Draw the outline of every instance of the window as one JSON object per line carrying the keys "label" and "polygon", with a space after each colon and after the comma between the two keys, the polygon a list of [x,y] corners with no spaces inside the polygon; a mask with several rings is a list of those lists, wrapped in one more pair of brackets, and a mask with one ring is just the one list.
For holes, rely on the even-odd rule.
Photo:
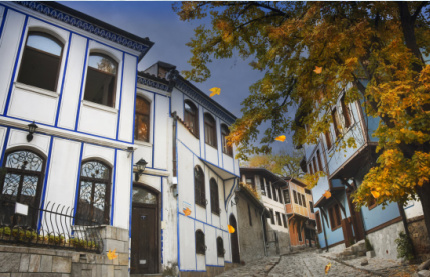
{"label": "window", "polygon": [[274,217],[273,209],[270,209],[271,223],[273,226],[275,224]]}
{"label": "window", "polygon": [[310,174],[313,174],[314,173],[312,167],[312,163],[310,162],[308,166],[309,166],[309,170]]}
{"label": "window", "polygon": [[281,217],[280,216],[280,212],[276,212],[276,216],[277,220],[279,226],[282,226]]}
{"label": "window", "polygon": [[332,146],[330,135],[330,133],[331,132],[328,131],[324,132],[325,138],[326,139],[327,149],[330,149]]}
{"label": "window", "polygon": [[298,201],[299,205],[302,206],[303,206],[302,201],[301,194],[299,193],[297,193]]}
{"label": "window", "polygon": [[191,101],[187,100],[184,103],[184,111],[185,109],[184,116],[184,121],[185,123],[191,131],[196,137],[199,137],[199,131],[198,133],[199,128],[198,111],[197,107],[191,102]]}
{"label": "window", "polygon": [[282,203],[283,203],[282,198],[281,188],[278,188],[278,192],[279,202]]}
{"label": "window", "polygon": [[272,199],[271,185],[270,182],[265,183],[267,184],[267,194],[270,199]]}
{"label": "window", "polygon": [[284,195],[285,203],[287,204],[291,203],[289,189],[285,189],[287,190],[284,190]]}
{"label": "window", "polygon": [[263,195],[266,195],[265,185],[264,180],[264,178],[260,176],[260,185],[261,191]]}
{"label": "window", "polygon": [[251,212],[249,204],[248,205],[248,211],[249,221],[249,225],[252,226],[252,223]]}
{"label": "window", "polygon": [[109,224],[110,196],[111,174],[111,168],[98,161],[92,160],[83,163],[81,167],[80,176],[80,184],[78,194],[78,202],[76,212],[76,218],[77,216],[76,224],[81,225],[89,224],[86,220],[100,224]]}
{"label": "window", "polygon": [[205,255],[206,249],[205,241],[205,237],[204,233],[200,230],[197,230],[195,234],[196,240],[196,254],[201,254]]}
{"label": "window", "polygon": [[150,102],[145,99],[141,97],[136,97],[136,102],[135,125],[135,139],[138,140],[142,141],[149,142],[150,118]]}
{"label": "window", "polygon": [[322,232],[321,224],[320,215],[319,211],[318,210],[315,214],[317,228],[317,232],[320,233]]}
{"label": "window", "polygon": [[306,202],[305,195],[301,194],[302,198],[302,202],[304,207],[306,207]]}
{"label": "window", "polygon": [[200,166],[196,166],[194,169],[194,173],[195,191],[195,203],[205,208],[206,204],[205,189],[204,174]]}
{"label": "window", "polygon": [[272,185],[273,196],[273,200],[276,201],[277,201],[276,190],[274,185]]}
{"label": "window", "polygon": [[252,176],[245,176],[245,183],[252,186],[252,188],[254,188],[255,190],[255,186],[254,177]]}
{"label": "window", "polygon": [[210,190],[211,196],[210,194],[211,200],[211,209],[212,213],[219,215],[220,214],[219,201],[218,186],[214,178],[211,178],[210,183]]}
{"label": "window", "polygon": [[336,108],[334,108],[332,112],[332,118],[334,126],[336,137],[337,139],[340,136],[341,132],[341,125],[340,125],[338,113]]}
{"label": "window", "polygon": [[222,143],[223,153],[224,153],[232,157],[233,155],[232,145],[228,145],[227,137],[229,134],[230,133],[228,127],[224,124],[222,124],[221,127],[221,131]]}
{"label": "window", "polygon": [[216,242],[217,244],[217,256],[220,257],[224,257],[225,252],[223,243],[223,239],[220,237],[218,237]]}
{"label": "window", "polygon": [[94,53],[89,56],[87,73],[85,91],[84,96],[84,100],[111,107],[115,107],[116,89],[117,72],[118,64],[112,59],[106,55],[101,54],[97,53]]}
{"label": "window", "polygon": [[309,205],[311,213],[315,213],[314,212],[313,202],[311,201],[309,201]]}
{"label": "window", "polygon": [[29,32],[23,54],[18,77],[18,82],[29,85],[56,92],[59,75],[63,49],[63,44],[56,38],[46,33],[40,32]]}
{"label": "window", "polygon": [[283,220],[283,222],[284,228],[288,228],[287,221],[287,215],[286,214],[282,214]]}
{"label": "window", "polygon": [[317,158],[318,164],[320,171],[324,171],[321,160],[320,152],[321,151],[317,150]]}
{"label": "window", "polygon": [[296,191],[293,190],[294,201],[296,204],[300,204],[299,203],[297,199],[297,195]]}
{"label": "window", "polygon": [[[0,184],[1,199],[9,200],[13,202],[0,201],[0,217],[2,224],[23,226],[30,226],[35,229],[38,217],[37,210],[39,206],[43,182],[45,162],[43,158],[33,152],[26,150],[17,150],[7,154],[4,160],[3,167],[5,171]],[[36,209],[30,209],[27,216],[21,216],[15,213],[15,202],[23,203]]]}
{"label": "window", "polygon": [[217,148],[216,128],[215,121],[215,120],[210,114],[206,113],[205,112],[204,119],[204,125],[205,139],[205,143],[216,148]]}
{"label": "window", "polygon": [[340,102],[341,102],[342,112],[344,119],[345,124],[345,128],[349,128],[351,126],[351,122],[350,113],[348,106],[345,102],[345,95],[343,95]]}
{"label": "window", "polygon": [[316,165],[315,155],[312,160],[313,164],[313,168],[315,172],[315,173],[319,171]]}
{"label": "window", "polygon": [[341,218],[340,209],[338,204],[334,204],[329,208],[329,212],[330,222],[332,230],[339,228],[341,225]]}

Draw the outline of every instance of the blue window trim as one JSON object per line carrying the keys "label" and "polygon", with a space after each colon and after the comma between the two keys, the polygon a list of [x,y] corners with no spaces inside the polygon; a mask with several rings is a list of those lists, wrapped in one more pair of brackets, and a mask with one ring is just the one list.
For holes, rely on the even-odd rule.
{"label": "blue window trim", "polygon": [[66,55],[66,59],[64,67],[63,74],[62,83],[59,97],[57,106],[55,123],[54,126],[57,127],[58,125],[58,121],[59,117],[63,94],[65,77],[67,72],[68,61],[69,57],[70,47],[72,39],[72,35],[70,32],[69,37],[67,51]]}
{"label": "blue window trim", "polygon": [[[133,112],[132,119],[133,117],[132,134],[132,142],[134,145],[135,141],[135,131],[136,125],[135,127],[136,121],[135,123],[136,107],[137,90],[137,86],[136,86],[134,91],[133,108]],[[137,75],[138,69],[138,61],[136,58],[136,72],[135,83],[137,83],[138,73]]]}
{"label": "blue window trim", "polygon": [[8,7],[2,6],[4,7],[4,11],[2,16],[2,20],[0,24],[0,41],[1,41],[3,30],[5,24],[6,18],[8,14],[8,9],[9,11]]}
{"label": "blue window trim", "polygon": [[155,157],[154,158],[155,141],[155,119],[156,101],[156,95],[154,95],[153,100],[153,113],[152,124],[152,128],[149,129],[152,131],[152,163],[152,167],[154,167]]}
{"label": "blue window trim", "polygon": [[222,229],[221,228],[216,226],[200,220],[194,217],[190,216],[186,216],[184,213],[180,212],[179,211],[179,215],[184,216],[186,218],[194,220],[210,227],[220,230],[220,231],[228,233],[228,232],[227,228],[226,230]]}
{"label": "blue window trim", "polygon": [[4,161],[4,157],[7,146],[8,140],[9,140],[10,130],[12,128],[7,128],[6,126],[6,130],[5,139],[3,145],[1,156],[0,162],[0,166],[3,166]]}
{"label": "blue window trim", "polygon": [[119,132],[119,127],[121,115],[122,94],[123,93],[122,89],[123,89],[124,69],[125,59],[125,52],[123,52],[122,59],[121,79],[120,87],[120,91],[118,107],[117,125],[116,130],[116,140],[118,140]]}
{"label": "blue window trim", "polygon": [[[196,225],[194,220],[193,224],[194,222],[194,237],[195,243],[194,243],[196,246]],[[197,270],[197,249],[195,252],[195,269]],[[203,233],[205,234],[204,230]]]}
{"label": "blue window trim", "polygon": [[[41,198],[40,207],[42,209],[44,208],[44,204],[46,195],[47,181],[48,181],[51,157],[52,151],[52,147],[54,138],[52,137],[50,137],[50,143],[48,153],[47,161],[44,174],[44,180],[43,185]],[[38,233],[39,233],[41,226],[43,214],[43,212],[44,211],[40,210],[38,224],[37,229]]]}
{"label": "blue window trim", "polygon": [[111,205],[111,210],[110,225],[114,226],[113,225],[114,214],[115,202],[115,198],[116,176],[116,171],[117,153],[118,149],[115,149],[114,159],[113,168],[112,186]]}
{"label": "blue window trim", "polygon": [[79,165],[77,175],[76,187],[75,196],[74,206],[73,213],[73,225],[75,222],[75,218],[76,210],[78,199],[78,194],[80,187],[80,176],[82,160],[83,151],[84,143],[81,143],[80,153],[79,160]]}
{"label": "blue window trim", "polygon": [[17,70],[18,64],[19,59],[20,59],[23,42],[25,33],[27,28],[28,20],[28,16],[26,16],[24,21],[23,28],[20,39],[19,46],[15,61],[13,72],[10,83],[8,93],[5,104],[3,115],[7,115],[9,107],[10,100],[12,92],[13,85],[15,78]]}
{"label": "blue window trim", "polygon": [[[130,191],[129,216],[129,238],[131,239],[132,220],[132,201],[133,183],[133,166],[134,156],[134,152],[132,152],[131,155],[131,159],[132,163],[131,167],[130,184]],[[130,247],[129,250],[131,251]],[[130,272],[130,267],[129,270]],[[130,260],[130,257],[129,258]]]}

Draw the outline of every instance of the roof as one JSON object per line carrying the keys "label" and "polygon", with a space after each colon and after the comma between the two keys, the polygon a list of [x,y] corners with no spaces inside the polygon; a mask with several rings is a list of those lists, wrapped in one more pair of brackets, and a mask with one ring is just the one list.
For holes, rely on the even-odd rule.
{"label": "roof", "polygon": [[143,38],[130,33],[93,17],[65,6],[56,2],[45,2],[23,1],[19,1],[18,4],[45,15],[88,32],[121,45],[140,52],[139,59],[140,61],[154,44],[148,38]]}
{"label": "roof", "polygon": [[292,177],[284,177],[282,178],[286,181],[291,181],[298,185],[303,187],[305,188],[308,186],[301,181]]}
{"label": "roof", "polygon": [[270,180],[275,182],[271,184],[273,184],[277,183],[278,186],[284,186],[288,184],[285,180],[266,169],[264,168],[256,168],[240,167],[240,172],[241,176],[243,174],[247,175],[248,174],[257,174],[262,175],[269,179]]}

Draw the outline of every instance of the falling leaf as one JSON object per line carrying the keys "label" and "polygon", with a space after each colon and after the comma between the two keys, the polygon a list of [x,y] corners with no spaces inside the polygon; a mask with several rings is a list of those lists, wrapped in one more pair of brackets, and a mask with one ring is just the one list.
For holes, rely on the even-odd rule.
{"label": "falling leaf", "polygon": [[315,69],[313,70],[316,74],[320,74],[322,71],[322,67],[315,66]]}
{"label": "falling leaf", "polygon": [[331,267],[331,263],[329,262],[325,267],[325,274],[327,275]]}
{"label": "falling leaf", "polygon": [[331,197],[331,192],[326,190],[324,194],[322,195],[325,196],[326,200],[327,199]]}
{"label": "falling leaf", "polygon": [[381,194],[377,191],[371,191],[371,195],[372,194],[374,198],[378,198],[380,195]]}
{"label": "falling leaf", "polygon": [[274,140],[278,141],[283,142],[285,141],[286,137],[285,135],[281,135],[281,136],[276,137]]}
{"label": "falling leaf", "polygon": [[187,208],[183,210],[183,211],[185,215],[185,216],[189,216],[191,214],[191,210],[187,207]]}
{"label": "falling leaf", "polygon": [[211,92],[210,97],[213,97],[215,95],[219,95],[221,90],[221,89],[217,87],[214,87],[208,90],[212,91],[212,94]]}
{"label": "falling leaf", "polygon": [[109,250],[108,254],[107,252],[107,258],[108,256],[109,260],[112,260],[118,257],[119,256],[115,254],[116,249],[112,250],[114,251]]}
{"label": "falling leaf", "polygon": [[233,226],[229,225],[228,224],[228,229],[229,233],[234,233],[235,232],[235,228]]}

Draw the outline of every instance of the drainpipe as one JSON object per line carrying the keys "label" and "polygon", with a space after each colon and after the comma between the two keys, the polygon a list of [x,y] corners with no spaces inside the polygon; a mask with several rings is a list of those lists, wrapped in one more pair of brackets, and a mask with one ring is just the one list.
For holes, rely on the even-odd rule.
{"label": "drainpipe", "polygon": [[267,254],[266,243],[265,232],[264,227],[265,229],[265,224],[263,222],[264,218],[265,208],[263,208],[261,215],[261,220],[263,231],[263,242],[264,254],[267,258]]}

